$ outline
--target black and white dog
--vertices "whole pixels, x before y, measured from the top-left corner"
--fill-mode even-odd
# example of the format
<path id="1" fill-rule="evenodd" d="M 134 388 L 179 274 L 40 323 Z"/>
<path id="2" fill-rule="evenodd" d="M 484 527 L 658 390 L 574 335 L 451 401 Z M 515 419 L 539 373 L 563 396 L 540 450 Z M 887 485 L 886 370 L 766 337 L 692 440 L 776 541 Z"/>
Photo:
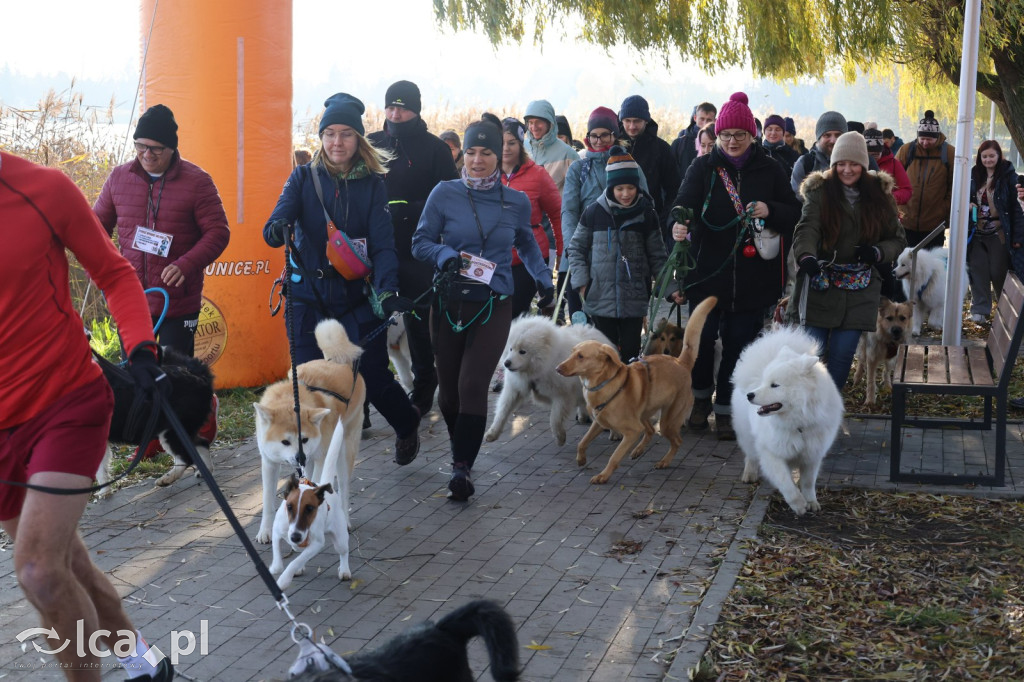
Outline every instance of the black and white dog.
<path id="1" fill-rule="evenodd" d="M 290 679 L 300 682 L 472 682 L 475 678 L 468 665 L 467 642 L 477 635 L 484 640 L 489 655 L 492 677 L 498 682 L 514 682 L 520 679 L 517 636 L 514 624 L 509 615 L 496 602 L 477 600 L 460 607 L 435 623 L 427 622 L 397 636 L 377 650 L 357 653 L 346 659 L 352 670 L 352 676 L 340 671 L 306 673 Z"/>
<path id="2" fill-rule="evenodd" d="M 185 355 L 171 348 L 163 347 L 161 365 L 172 387 L 168 402 L 179 418 L 192 443 L 206 464 L 210 467 L 209 442 L 198 434 L 209 415 L 214 392 L 214 377 L 208 366 L 199 359 Z M 103 361 L 101 366 L 114 394 L 114 411 L 111 423 L 109 441 L 139 446 L 142 435 L 140 421 L 144 423 L 152 407 L 151 400 L 135 406 L 136 390 L 127 371 Z M 156 482 L 156 486 L 168 486 L 180 479 L 192 462 L 181 440 L 161 412 L 155 430 L 163 448 L 174 457 L 173 467 Z M 103 484 L 111 479 L 109 468 L 113 450 L 109 447 L 97 473 L 97 482 Z M 114 490 L 108 486 L 98 493 L 98 497 L 108 497 Z"/>

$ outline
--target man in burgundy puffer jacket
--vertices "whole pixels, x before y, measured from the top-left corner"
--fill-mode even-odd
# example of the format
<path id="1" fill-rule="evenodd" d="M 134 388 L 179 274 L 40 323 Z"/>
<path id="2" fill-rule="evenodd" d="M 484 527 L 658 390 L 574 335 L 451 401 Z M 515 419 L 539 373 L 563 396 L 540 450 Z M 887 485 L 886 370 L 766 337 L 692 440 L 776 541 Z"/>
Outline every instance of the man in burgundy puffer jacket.
<path id="1" fill-rule="evenodd" d="M 178 151 L 177 125 L 170 109 L 158 103 L 147 110 L 140 118 L 134 135 L 137 159 L 114 168 L 93 208 L 107 232 L 112 233 L 116 225 L 119 249 L 135 269 L 144 288 L 161 287 L 169 293 L 169 307 L 159 330 L 159 342 L 189 355 L 194 354 L 194 340 L 201 303 L 204 271 L 226 248 L 230 236 L 227 218 L 221 199 L 210 175 L 196 165 L 183 159 Z M 147 296 L 154 324 L 163 310 L 164 299 L 158 292 Z"/>

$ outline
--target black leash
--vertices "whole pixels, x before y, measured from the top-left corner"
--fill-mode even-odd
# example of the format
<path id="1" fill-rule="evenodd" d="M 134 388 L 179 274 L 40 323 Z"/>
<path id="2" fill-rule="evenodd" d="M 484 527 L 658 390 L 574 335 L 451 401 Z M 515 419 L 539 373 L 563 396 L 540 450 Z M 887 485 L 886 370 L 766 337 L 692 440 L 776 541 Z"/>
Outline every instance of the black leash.
<path id="1" fill-rule="evenodd" d="M 288 341 L 294 408 L 297 429 L 296 433 L 297 447 L 296 460 L 298 464 L 297 471 L 299 478 L 303 478 L 306 461 L 306 457 L 303 446 L 299 392 L 299 387 L 294 346 L 294 323 L 292 285 L 292 276 L 293 272 L 291 255 L 299 250 L 293 249 L 294 226 L 288 223 L 284 246 L 285 252 L 285 308 L 286 330 Z M 322 311 L 326 311 L 326 306 L 317 288 L 313 285 L 312 289 Z M 300 262 L 300 268 L 305 269 Z"/>

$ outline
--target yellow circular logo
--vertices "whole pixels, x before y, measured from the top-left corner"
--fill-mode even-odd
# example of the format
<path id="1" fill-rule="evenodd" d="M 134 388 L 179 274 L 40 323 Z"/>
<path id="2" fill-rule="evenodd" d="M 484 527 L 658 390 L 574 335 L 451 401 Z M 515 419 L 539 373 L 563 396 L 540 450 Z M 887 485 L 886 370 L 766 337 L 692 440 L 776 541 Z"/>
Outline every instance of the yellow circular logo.
<path id="1" fill-rule="evenodd" d="M 209 299 L 203 296 L 195 339 L 195 348 L 194 355 L 210 367 L 220 358 L 226 347 L 227 341 L 227 325 L 222 311 Z"/>

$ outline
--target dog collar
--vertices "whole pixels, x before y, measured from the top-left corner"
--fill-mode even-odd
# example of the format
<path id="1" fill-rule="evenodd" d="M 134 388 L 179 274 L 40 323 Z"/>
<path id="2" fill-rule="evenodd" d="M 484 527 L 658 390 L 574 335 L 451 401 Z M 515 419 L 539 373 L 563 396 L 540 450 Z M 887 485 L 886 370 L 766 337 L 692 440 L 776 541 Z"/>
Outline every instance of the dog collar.
<path id="1" fill-rule="evenodd" d="M 617 397 L 622 391 L 629 380 L 628 375 L 626 378 L 610 397 L 602 403 L 594 407 L 594 411 L 595 415 L 601 411 Z M 602 387 L 617 376 L 625 367 L 624 365 L 613 377 L 601 384 Z M 647 367 L 649 373 L 649 367 L 645 360 L 640 360 L 640 362 Z"/>
<path id="2" fill-rule="evenodd" d="M 613 376 L 606 380 L 593 387 L 585 387 L 588 392 L 593 392 L 599 390 L 607 385 L 616 378 L 619 374 L 626 366 L 622 365 Z"/>

